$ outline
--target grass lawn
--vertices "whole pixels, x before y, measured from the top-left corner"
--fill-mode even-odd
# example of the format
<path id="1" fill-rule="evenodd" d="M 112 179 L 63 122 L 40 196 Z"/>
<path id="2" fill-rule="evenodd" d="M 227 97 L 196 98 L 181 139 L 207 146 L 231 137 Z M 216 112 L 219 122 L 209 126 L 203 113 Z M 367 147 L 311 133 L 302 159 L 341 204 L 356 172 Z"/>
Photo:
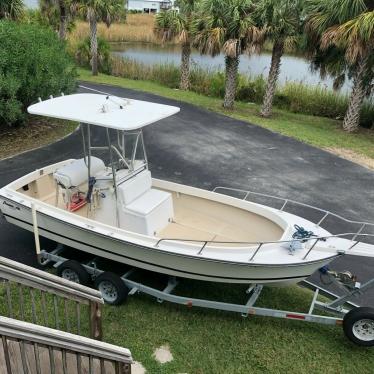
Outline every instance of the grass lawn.
<path id="1" fill-rule="evenodd" d="M 135 360 L 141 362 L 149 373 L 213 373 L 341 373 L 372 373 L 374 365 L 373 349 L 358 347 L 352 344 L 346 339 L 340 326 L 330 326 L 280 319 L 251 316 L 243 319 L 239 314 L 196 308 L 191 309 L 165 302 L 159 305 L 151 296 L 137 295 L 129 298 L 126 304 L 116 307 L 105 305 L 103 313 L 104 340 L 130 349 Z M 312 295 L 310 291 L 295 287 L 279 288 L 266 288 L 257 305 L 289 310 L 306 311 Z M 223 298 L 229 302 L 245 302 L 244 286 L 215 285 L 211 283 L 199 284 L 195 281 L 186 281 L 181 286 L 182 293 L 195 297 Z M 165 364 L 159 364 L 153 357 L 154 350 L 163 345 L 169 345 L 174 360 Z M 0 287 L 0 315 L 7 315 L 5 303 L 5 289 Z M 26 309 L 29 321 L 31 321 L 30 299 L 25 291 Z M 13 310 L 17 310 L 18 291 L 14 289 L 13 296 Z M 50 316 L 53 310 L 52 301 L 47 299 Z M 37 315 L 41 317 L 40 303 L 37 302 Z M 64 316 L 63 305 L 60 302 L 60 315 Z M 87 331 L 87 320 L 83 322 L 84 331 Z M 69 310 L 74 311 L 74 306 L 70 305 Z"/>
<path id="2" fill-rule="evenodd" d="M 152 93 L 169 98 L 186 102 L 241 120 L 261 126 L 271 130 L 294 138 L 317 147 L 325 149 L 342 156 L 369 167 L 374 168 L 374 131 L 362 129 L 357 133 L 353 134 L 349 134 L 341 130 L 341 121 L 320 117 L 299 114 L 277 109 L 275 107 L 273 118 L 269 119 L 262 118 L 259 114 L 259 105 L 250 103 L 237 102 L 234 111 L 228 111 L 221 107 L 222 99 L 210 97 L 200 95 L 193 92 L 187 92 L 168 88 L 149 81 L 130 80 L 128 79 L 101 74 L 99 76 L 93 77 L 89 71 L 84 69 L 78 69 L 80 80 L 85 81 L 119 86 Z"/>
<path id="3" fill-rule="evenodd" d="M 27 122 L 24 126 L 14 127 L 10 127 L 0 126 L 0 159 L 12 156 L 18 153 L 33 149 L 45 145 L 52 143 L 62 138 L 75 130 L 77 124 L 72 122 L 53 119 L 54 120 L 40 118 L 40 117 L 29 116 Z"/>

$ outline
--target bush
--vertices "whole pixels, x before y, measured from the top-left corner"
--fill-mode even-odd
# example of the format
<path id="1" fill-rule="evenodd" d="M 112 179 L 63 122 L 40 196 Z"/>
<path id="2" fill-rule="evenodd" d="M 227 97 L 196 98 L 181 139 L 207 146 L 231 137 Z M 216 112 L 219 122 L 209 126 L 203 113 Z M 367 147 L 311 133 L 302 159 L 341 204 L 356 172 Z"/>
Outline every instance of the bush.
<path id="1" fill-rule="evenodd" d="M 65 47 L 54 32 L 38 25 L 17 23 L 9 21 L 0 21 L 0 124 L 14 125 L 23 122 L 26 117 L 26 110 L 29 105 L 37 101 L 38 97 L 46 98 L 50 95 L 56 95 L 62 92 L 69 93 L 75 89 L 75 70 L 74 65 L 65 51 Z"/>
<path id="2" fill-rule="evenodd" d="M 265 91 L 266 82 L 262 75 L 254 77 L 246 77 L 242 75 L 239 75 L 238 90 L 237 88 L 236 99 L 240 101 L 259 103 L 261 103 L 264 95 Z"/>
<path id="3" fill-rule="evenodd" d="M 98 68 L 100 72 L 106 73 L 110 73 L 110 46 L 108 42 L 102 38 L 98 37 L 97 39 L 98 45 Z M 90 52 L 91 46 L 90 37 L 87 37 L 77 45 L 77 48 L 75 53 L 75 57 L 79 65 L 90 69 L 91 54 L 91 50 Z"/>

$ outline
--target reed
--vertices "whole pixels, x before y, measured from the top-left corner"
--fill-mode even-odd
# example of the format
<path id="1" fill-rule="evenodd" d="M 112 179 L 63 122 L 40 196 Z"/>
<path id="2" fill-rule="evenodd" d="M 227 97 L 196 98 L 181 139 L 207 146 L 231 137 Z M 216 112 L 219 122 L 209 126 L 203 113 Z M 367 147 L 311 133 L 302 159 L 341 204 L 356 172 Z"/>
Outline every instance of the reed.
<path id="1" fill-rule="evenodd" d="M 127 16 L 126 23 L 114 23 L 109 28 L 103 23 L 99 23 L 98 28 L 98 35 L 109 42 L 133 42 L 156 43 L 160 43 L 153 33 L 154 16 L 149 14 L 128 14 Z M 75 27 L 69 35 L 69 41 L 74 44 L 77 41 L 82 40 L 89 35 L 89 27 L 88 22 L 78 21 Z"/>

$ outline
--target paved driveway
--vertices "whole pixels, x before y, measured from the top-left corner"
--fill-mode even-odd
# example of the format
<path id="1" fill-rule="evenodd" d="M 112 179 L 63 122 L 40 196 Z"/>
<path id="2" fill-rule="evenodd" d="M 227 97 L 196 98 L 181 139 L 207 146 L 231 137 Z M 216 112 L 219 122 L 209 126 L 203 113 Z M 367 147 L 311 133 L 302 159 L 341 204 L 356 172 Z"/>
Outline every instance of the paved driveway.
<path id="1" fill-rule="evenodd" d="M 367 220 L 374 222 L 374 172 L 328 153 L 295 140 L 256 126 L 207 111 L 185 103 L 131 90 L 101 85 L 85 84 L 90 87 L 109 92 L 115 95 L 181 106 L 181 113 L 146 128 L 144 134 L 152 173 L 154 177 L 165 179 L 207 189 L 211 189 L 217 185 L 246 189 L 292 199 L 305 203 L 324 208 L 349 218 Z M 47 147 L 22 154 L 10 159 L 0 161 L 0 187 L 32 170 L 68 158 L 82 157 L 80 133 L 76 132 L 67 138 Z M 0 218 L 0 254 L 35 266 L 35 260 L 32 234 L 11 225 Z M 332 263 L 337 270 L 349 269 L 358 274 L 362 281 L 374 275 L 374 260 L 347 256 Z M 374 291 L 360 300 L 374 306 Z M 94 132 L 96 140 L 101 139 L 103 135 L 100 129 Z"/>

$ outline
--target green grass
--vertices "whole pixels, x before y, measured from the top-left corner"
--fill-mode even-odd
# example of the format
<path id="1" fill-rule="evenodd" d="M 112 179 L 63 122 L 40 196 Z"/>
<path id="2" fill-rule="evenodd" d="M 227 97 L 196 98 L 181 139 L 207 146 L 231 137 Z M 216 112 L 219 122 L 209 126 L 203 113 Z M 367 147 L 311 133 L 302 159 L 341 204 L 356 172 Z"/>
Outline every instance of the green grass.
<path id="1" fill-rule="evenodd" d="M 93 77 L 89 71 L 84 69 L 78 69 L 80 80 L 85 81 L 118 86 L 152 93 L 169 98 L 193 104 L 204 108 L 213 111 L 266 128 L 270 130 L 296 139 L 320 148 L 327 149 L 335 148 L 341 150 L 349 150 L 360 156 L 360 154 L 374 160 L 374 131 L 362 129 L 358 132 L 353 134 L 348 134 L 341 129 L 341 121 L 326 118 L 295 113 L 275 108 L 272 119 L 266 119 L 259 116 L 260 105 L 251 103 L 237 102 L 234 111 L 228 111 L 222 108 L 222 100 L 218 98 L 208 97 L 192 92 L 188 92 L 172 89 L 150 81 L 133 80 L 101 74 L 99 76 Z"/>
<path id="2" fill-rule="evenodd" d="M 104 341 L 130 348 L 135 360 L 141 362 L 146 368 L 148 373 L 202 373 L 206 374 L 257 373 L 372 373 L 374 362 L 373 349 L 354 346 L 344 336 L 341 326 L 328 326 L 297 321 L 252 316 L 244 319 L 238 314 L 198 308 L 188 308 L 164 302 L 160 304 L 147 295 L 136 295 L 129 298 L 126 304 L 118 307 L 104 305 L 103 316 Z M 298 311 L 307 311 L 312 295 L 310 291 L 295 287 L 279 288 L 266 288 L 257 305 Z M 236 285 L 219 285 L 186 280 L 181 286 L 181 292 L 195 297 L 222 298 L 229 302 L 245 302 L 245 287 Z M 169 345 L 174 358 L 172 362 L 161 365 L 152 356 L 155 348 L 165 344 Z M 13 308 L 17 309 L 17 291 L 13 298 Z M 0 303 L 0 314 L 6 314 L 4 303 Z M 30 301 L 27 297 L 26 304 L 30 321 Z M 4 300 L 4 289 L 0 293 L 0 301 Z M 59 315 L 63 315 L 62 304 Z"/>

